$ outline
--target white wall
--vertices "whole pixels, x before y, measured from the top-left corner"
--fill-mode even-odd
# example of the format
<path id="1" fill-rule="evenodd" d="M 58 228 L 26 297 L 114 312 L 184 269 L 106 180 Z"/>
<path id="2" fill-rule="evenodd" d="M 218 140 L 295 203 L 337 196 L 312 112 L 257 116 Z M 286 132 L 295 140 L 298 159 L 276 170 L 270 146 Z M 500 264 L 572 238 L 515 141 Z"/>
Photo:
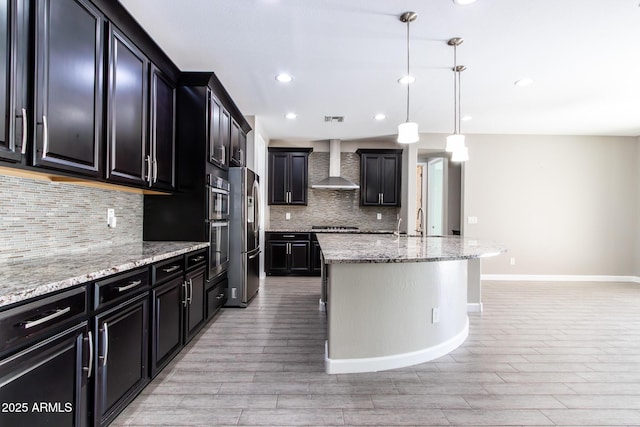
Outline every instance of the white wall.
<path id="1" fill-rule="evenodd" d="M 464 222 L 470 215 L 478 218 L 477 225 L 465 224 L 465 235 L 502 242 L 508 249 L 508 254 L 483 261 L 483 274 L 572 275 L 636 276 L 639 271 L 637 259 L 639 237 L 638 203 L 640 199 L 638 180 L 638 142 L 636 138 L 620 137 L 477 135 L 467 135 L 470 159 L 465 165 Z M 515 257 L 516 265 L 510 265 L 510 257 Z"/>

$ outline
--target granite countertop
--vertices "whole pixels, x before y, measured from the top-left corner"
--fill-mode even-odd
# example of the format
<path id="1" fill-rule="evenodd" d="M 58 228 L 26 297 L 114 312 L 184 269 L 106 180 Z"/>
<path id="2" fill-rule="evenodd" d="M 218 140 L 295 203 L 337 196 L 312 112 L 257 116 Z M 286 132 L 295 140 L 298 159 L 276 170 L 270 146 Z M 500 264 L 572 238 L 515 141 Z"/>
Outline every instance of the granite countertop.
<path id="1" fill-rule="evenodd" d="M 209 242 L 142 242 L 140 243 L 105 247 L 87 251 L 25 260 L 0 264 L 0 307 L 63 289 L 68 288 L 117 273 L 153 263 L 168 258 L 208 247 Z"/>
<path id="2" fill-rule="evenodd" d="M 387 230 L 355 229 L 357 230 L 349 229 L 340 230 L 336 229 L 323 229 L 301 228 L 290 228 L 286 229 L 267 229 L 266 232 L 291 233 L 320 233 L 324 234 L 329 233 L 352 234 L 393 234 L 395 230 Z"/>
<path id="3" fill-rule="evenodd" d="M 493 256 L 506 252 L 505 248 L 495 243 L 457 236 L 428 236 L 430 237 L 361 234 L 357 235 L 323 234 L 317 236 L 325 262 L 329 264 L 346 263 L 383 263 L 422 262 L 452 260 L 468 259 Z"/>

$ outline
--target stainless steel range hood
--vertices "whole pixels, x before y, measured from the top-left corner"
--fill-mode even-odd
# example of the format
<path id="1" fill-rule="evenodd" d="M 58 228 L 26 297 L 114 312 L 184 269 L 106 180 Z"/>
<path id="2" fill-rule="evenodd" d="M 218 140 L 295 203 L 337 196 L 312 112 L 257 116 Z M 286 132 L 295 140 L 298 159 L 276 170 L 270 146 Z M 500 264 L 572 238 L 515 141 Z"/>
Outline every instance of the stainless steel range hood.
<path id="1" fill-rule="evenodd" d="M 337 139 L 333 139 L 329 141 L 330 145 L 329 176 L 317 183 L 312 185 L 311 188 L 316 189 L 339 190 L 354 190 L 359 189 L 359 185 L 356 184 L 345 178 L 340 176 L 340 165 L 341 141 Z"/>

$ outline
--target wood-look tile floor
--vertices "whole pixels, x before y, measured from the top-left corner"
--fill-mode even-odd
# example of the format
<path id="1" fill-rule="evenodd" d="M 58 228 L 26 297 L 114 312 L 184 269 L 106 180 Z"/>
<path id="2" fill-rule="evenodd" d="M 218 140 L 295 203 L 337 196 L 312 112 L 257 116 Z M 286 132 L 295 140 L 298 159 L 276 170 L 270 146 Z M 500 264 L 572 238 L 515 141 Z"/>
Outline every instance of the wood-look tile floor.
<path id="1" fill-rule="evenodd" d="M 263 284 L 258 295 L 247 309 L 224 309 L 142 393 L 112 424 L 116 426 L 222 426 L 255 425 L 286 426 L 377 425 L 381 426 L 410 425 L 422 426 L 557 425 L 586 426 L 640 425 L 640 285 L 625 283 L 547 283 L 483 282 L 484 314 L 470 314 L 470 335 L 463 345 L 445 357 L 413 367 L 368 374 L 329 375 L 324 373 L 323 364 L 326 319 L 318 309 L 319 279 L 269 277 Z"/>

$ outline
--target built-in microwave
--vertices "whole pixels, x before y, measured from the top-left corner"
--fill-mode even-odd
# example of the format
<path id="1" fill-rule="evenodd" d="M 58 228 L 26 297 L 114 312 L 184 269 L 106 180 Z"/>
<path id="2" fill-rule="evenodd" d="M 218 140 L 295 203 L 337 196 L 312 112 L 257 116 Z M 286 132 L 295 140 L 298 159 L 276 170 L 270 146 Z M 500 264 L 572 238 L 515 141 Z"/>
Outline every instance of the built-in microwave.
<path id="1" fill-rule="evenodd" d="M 224 179 L 213 175 L 209 175 L 207 189 L 208 194 L 207 219 L 211 221 L 225 220 L 229 218 L 230 206 L 230 182 Z"/>
<path id="2" fill-rule="evenodd" d="M 209 222 L 210 229 L 209 231 L 210 235 L 209 262 L 209 280 L 227 269 L 229 262 L 229 221 L 227 220 Z"/>

